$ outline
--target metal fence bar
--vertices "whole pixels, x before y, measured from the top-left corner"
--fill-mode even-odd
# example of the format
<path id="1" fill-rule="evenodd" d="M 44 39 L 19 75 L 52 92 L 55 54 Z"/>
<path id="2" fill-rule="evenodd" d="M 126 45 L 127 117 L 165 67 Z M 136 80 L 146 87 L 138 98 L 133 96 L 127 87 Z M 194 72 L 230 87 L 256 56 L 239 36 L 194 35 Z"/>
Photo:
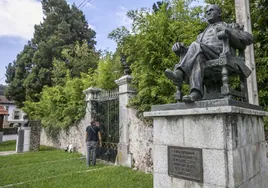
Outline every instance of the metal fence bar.
<path id="1" fill-rule="evenodd" d="M 117 154 L 117 147 L 119 140 L 119 91 L 117 87 L 116 89 L 110 90 L 102 90 L 95 99 L 94 102 L 95 119 L 100 122 L 102 131 L 102 140 L 103 142 L 102 147 L 98 148 L 97 155 L 97 157 L 103 160 L 114 162 Z"/>
<path id="2" fill-rule="evenodd" d="M 101 91 L 98 98 L 97 99 L 98 101 L 102 101 L 111 100 L 118 99 L 119 95 L 119 93 L 118 95 L 119 91 L 117 87 L 116 89 L 110 90 L 105 90 Z"/>
<path id="3" fill-rule="evenodd" d="M 103 135 L 103 141 L 105 142 L 118 143 L 119 141 L 119 100 L 118 89 L 108 90 L 107 91 L 103 90 L 99 93 L 99 95 L 95 101 L 96 103 L 95 107 L 96 109 L 96 117 L 95 117 L 101 124 Z"/>

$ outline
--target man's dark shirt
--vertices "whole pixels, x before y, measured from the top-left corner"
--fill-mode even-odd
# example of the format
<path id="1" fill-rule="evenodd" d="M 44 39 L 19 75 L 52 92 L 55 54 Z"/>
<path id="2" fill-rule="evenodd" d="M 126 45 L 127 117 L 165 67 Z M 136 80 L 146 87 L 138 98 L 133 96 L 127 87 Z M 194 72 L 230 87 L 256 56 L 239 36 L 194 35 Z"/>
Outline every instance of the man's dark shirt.
<path id="1" fill-rule="evenodd" d="M 98 141 L 98 132 L 100 132 L 100 128 L 94 125 L 91 125 L 87 127 L 86 130 L 88 137 L 87 136 L 87 141 Z"/>

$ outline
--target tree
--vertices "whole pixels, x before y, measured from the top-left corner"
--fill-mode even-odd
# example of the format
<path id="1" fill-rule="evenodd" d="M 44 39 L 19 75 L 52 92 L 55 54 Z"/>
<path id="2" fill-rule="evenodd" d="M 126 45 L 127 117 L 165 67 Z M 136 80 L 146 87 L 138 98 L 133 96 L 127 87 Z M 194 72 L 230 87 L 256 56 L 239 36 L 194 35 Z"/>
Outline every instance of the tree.
<path id="1" fill-rule="evenodd" d="M 31 119 L 37 119 L 41 120 L 42 126 L 48 131 L 53 133 L 58 130 L 66 128 L 78 122 L 85 114 L 86 103 L 84 101 L 84 97 L 83 90 L 86 89 L 85 86 L 86 85 L 82 78 L 71 78 L 69 73 L 66 79 L 66 82 L 63 87 L 59 85 L 51 87 L 45 86 L 40 96 L 40 100 L 37 102 L 26 101 L 23 110 L 29 115 Z"/>
<path id="2" fill-rule="evenodd" d="M 31 57 L 33 56 L 34 52 L 34 50 L 31 45 L 31 42 L 28 42 L 28 44 L 24 46 L 24 47 L 23 51 L 19 54 L 17 56 L 17 60 L 12 63 L 8 63 L 10 64 L 6 67 L 6 83 L 8 83 L 9 84 L 6 90 L 5 95 L 9 97 L 8 98 L 12 99 L 17 103 L 15 104 L 19 107 L 23 106 L 23 103 L 25 100 L 26 91 L 24 86 L 23 85 L 24 80 L 25 80 L 30 73 L 32 66 L 32 61 Z"/>
<path id="3" fill-rule="evenodd" d="M 131 63 L 131 67 L 133 79 L 133 87 L 137 90 L 137 95 L 131 99 L 131 105 L 141 111 L 149 110 L 152 104 L 162 104 L 174 101 L 173 96 L 175 92 L 175 86 L 163 75 L 166 68 L 173 68 L 178 59 L 171 49 L 173 44 L 178 41 L 182 42 L 188 46 L 204 28 L 204 23 L 201 18 L 201 7 L 196 7 L 192 8 L 190 5 L 192 1 L 174 0 L 169 3 L 163 3 L 158 11 L 151 13 L 148 10 L 144 9 L 128 12 L 127 14 L 133 21 L 131 34 L 121 37 L 121 39 L 114 34 L 118 34 L 119 28 L 110 34 L 110 38 L 117 39 L 118 45 L 118 51 L 127 57 L 127 62 Z"/>
<path id="4" fill-rule="evenodd" d="M 260 105 L 264 107 L 265 107 L 266 111 L 268 107 L 268 88 L 267 84 L 268 80 L 268 75 L 267 71 L 268 67 L 268 28 L 267 24 L 268 20 L 268 12 L 267 14 L 268 6 L 268 2 L 263 0 L 256 0 L 252 2 L 251 3 L 251 10 L 252 26 L 253 34 L 255 39 L 254 46 L 255 58 L 257 74 L 257 79 Z"/>
<path id="5" fill-rule="evenodd" d="M 94 69 L 98 68 L 97 67 L 98 57 L 98 53 L 91 49 L 90 49 L 88 44 L 86 40 L 84 40 L 81 45 L 78 41 L 75 44 L 74 48 L 71 49 L 67 48 L 62 50 L 62 53 L 61 58 L 57 59 L 58 58 L 54 58 L 53 62 L 52 77 L 52 81 L 53 85 L 62 85 L 66 82 L 64 82 L 66 74 L 66 70 L 70 70 L 70 73 L 71 77 L 80 77 L 82 72 L 83 73 L 88 73 L 89 68 Z"/>
<path id="6" fill-rule="evenodd" d="M 7 94 L 17 102 L 22 107 L 25 100 L 34 101 L 39 101 L 41 92 L 44 86 L 53 86 L 52 74 L 53 66 L 53 60 L 55 59 L 66 62 L 70 61 L 71 63 L 66 63 L 66 68 L 71 70 L 71 76 L 75 77 L 80 76 L 80 72 L 88 72 L 88 68 L 96 68 L 96 64 L 98 55 L 95 50 L 94 46 L 96 43 L 94 39 L 95 37 L 95 32 L 91 29 L 89 27 L 84 15 L 75 5 L 69 6 L 65 0 L 41 0 L 44 16 L 43 22 L 38 25 L 35 25 L 34 37 L 24 48 L 21 55 L 18 55 L 14 63 L 8 66 L 6 74 L 9 85 Z M 80 65 L 76 64 L 79 61 L 72 61 L 71 58 L 80 58 L 75 55 L 75 47 L 77 42 L 81 45 L 84 51 L 88 51 L 89 53 L 87 60 L 92 59 L 85 64 Z M 23 76 L 19 75 L 23 69 L 27 72 L 26 74 L 22 73 Z M 15 77 L 12 73 L 11 69 L 15 69 Z M 64 55 L 63 50 L 68 54 L 68 58 Z M 27 57 L 27 66 L 24 62 Z M 85 45 L 89 49 L 84 49 Z"/>
<path id="7" fill-rule="evenodd" d="M 267 84 L 268 80 L 268 71 L 267 73 L 268 67 L 268 24 L 267 26 L 268 18 L 268 2 L 265 0 L 255 0 L 251 2 L 251 9 L 252 27 L 253 33 L 255 40 L 254 44 L 255 58 L 256 65 L 257 79 L 258 89 L 259 99 L 260 105 L 264 107 L 265 111 L 266 110 L 268 109 L 268 88 Z M 266 116 L 264 120 L 265 124 L 265 129 L 268 130 L 268 119 Z"/>
<path id="8" fill-rule="evenodd" d="M 157 2 L 153 4 L 152 9 L 154 12 L 155 13 L 156 13 L 160 10 L 162 5 L 166 6 L 165 5 L 169 3 L 167 2 L 161 1 L 157 1 Z M 168 8 L 168 6 L 165 7 Z"/>
<path id="9" fill-rule="evenodd" d="M 106 52 L 103 56 L 99 61 L 95 76 L 96 76 L 96 86 L 100 88 L 108 90 L 111 89 L 118 87 L 114 81 L 122 76 L 122 68 L 120 60 L 120 56 L 117 53 L 113 54 L 110 52 Z"/>
<path id="10" fill-rule="evenodd" d="M 89 69 L 89 73 L 84 73 L 82 72 L 80 77 L 72 77 L 71 71 L 66 68 L 64 61 L 54 60 L 54 68 L 52 72 L 53 76 L 53 81 L 58 84 L 52 87 L 46 86 L 44 87 L 40 95 L 40 100 L 36 102 L 32 101 L 26 101 L 23 110 L 33 119 L 37 119 L 41 120 L 42 124 L 49 133 L 54 133 L 61 129 L 63 129 L 73 125 L 79 121 L 85 115 L 86 109 L 86 104 L 84 101 L 85 96 L 83 91 L 89 87 L 98 87 L 104 89 L 112 89 L 118 86 L 114 83 L 114 80 L 119 78 L 122 74 L 121 66 L 118 55 L 113 55 L 107 51 L 99 61 L 97 69 Z M 83 51 L 83 45 L 77 44 L 75 55 L 79 55 L 79 58 L 75 58 L 79 66 L 83 61 L 87 59 L 89 52 Z"/>

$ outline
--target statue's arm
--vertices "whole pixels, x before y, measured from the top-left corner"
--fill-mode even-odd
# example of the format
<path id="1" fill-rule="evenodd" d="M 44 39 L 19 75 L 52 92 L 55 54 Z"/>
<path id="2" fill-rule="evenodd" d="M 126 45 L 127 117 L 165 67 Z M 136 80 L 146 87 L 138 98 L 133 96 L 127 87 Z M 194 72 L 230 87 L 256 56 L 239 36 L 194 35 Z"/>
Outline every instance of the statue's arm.
<path id="1" fill-rule="evenodd" d="M 249 45 L 253 43 L 253 37 L 250 33 L 246 32 L 245 32 L 239 28 L 235 27 L 237 28 L 230 27 L 226 27 L 224 28 L 217 28 L 217 32 L 218 38 L 222 40 L 223 39 L 228 38 L 231 46 L 237 49 L 245 49 L 247 45 Z"/>
<path id="2" fill-rule="evenodd" d="M 172 48 L 172 50 L 176 55 L 181 57 L 181 58 L 187 53 L 188 47 L 184 46 L 183 43 L 180 43 L 178 42 L 174 44 Z"/>
<path id="3" fill-rule="evenodd" d="M 241 49 L 245 49 L 247 45 L 249 45 L 253 43 L 253 37 L 250 33 L 239 30 L 241 31 L 239 31 L 232 29 L 233 30 L 229 29 L 228 28 L 229 35 L 230 45 L 234 47 L 234 48 Z"/>

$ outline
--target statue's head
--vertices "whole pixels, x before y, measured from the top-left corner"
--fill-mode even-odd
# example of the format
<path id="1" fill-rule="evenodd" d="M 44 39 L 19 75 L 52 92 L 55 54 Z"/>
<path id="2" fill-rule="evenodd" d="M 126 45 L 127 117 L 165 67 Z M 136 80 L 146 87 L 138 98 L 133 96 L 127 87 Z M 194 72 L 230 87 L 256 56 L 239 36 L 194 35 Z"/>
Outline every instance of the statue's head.
<path id="1" fill-rule="evenodd" d="M 210 4 L 212 5 L 208 5 L 206 9 L 206 13 L 205 13 L 207 21 L 211 24 L 215 23 L 219 21 L 221 21 L 221 14 L 222 12 L 219 6 L 214 4 Z"/>

